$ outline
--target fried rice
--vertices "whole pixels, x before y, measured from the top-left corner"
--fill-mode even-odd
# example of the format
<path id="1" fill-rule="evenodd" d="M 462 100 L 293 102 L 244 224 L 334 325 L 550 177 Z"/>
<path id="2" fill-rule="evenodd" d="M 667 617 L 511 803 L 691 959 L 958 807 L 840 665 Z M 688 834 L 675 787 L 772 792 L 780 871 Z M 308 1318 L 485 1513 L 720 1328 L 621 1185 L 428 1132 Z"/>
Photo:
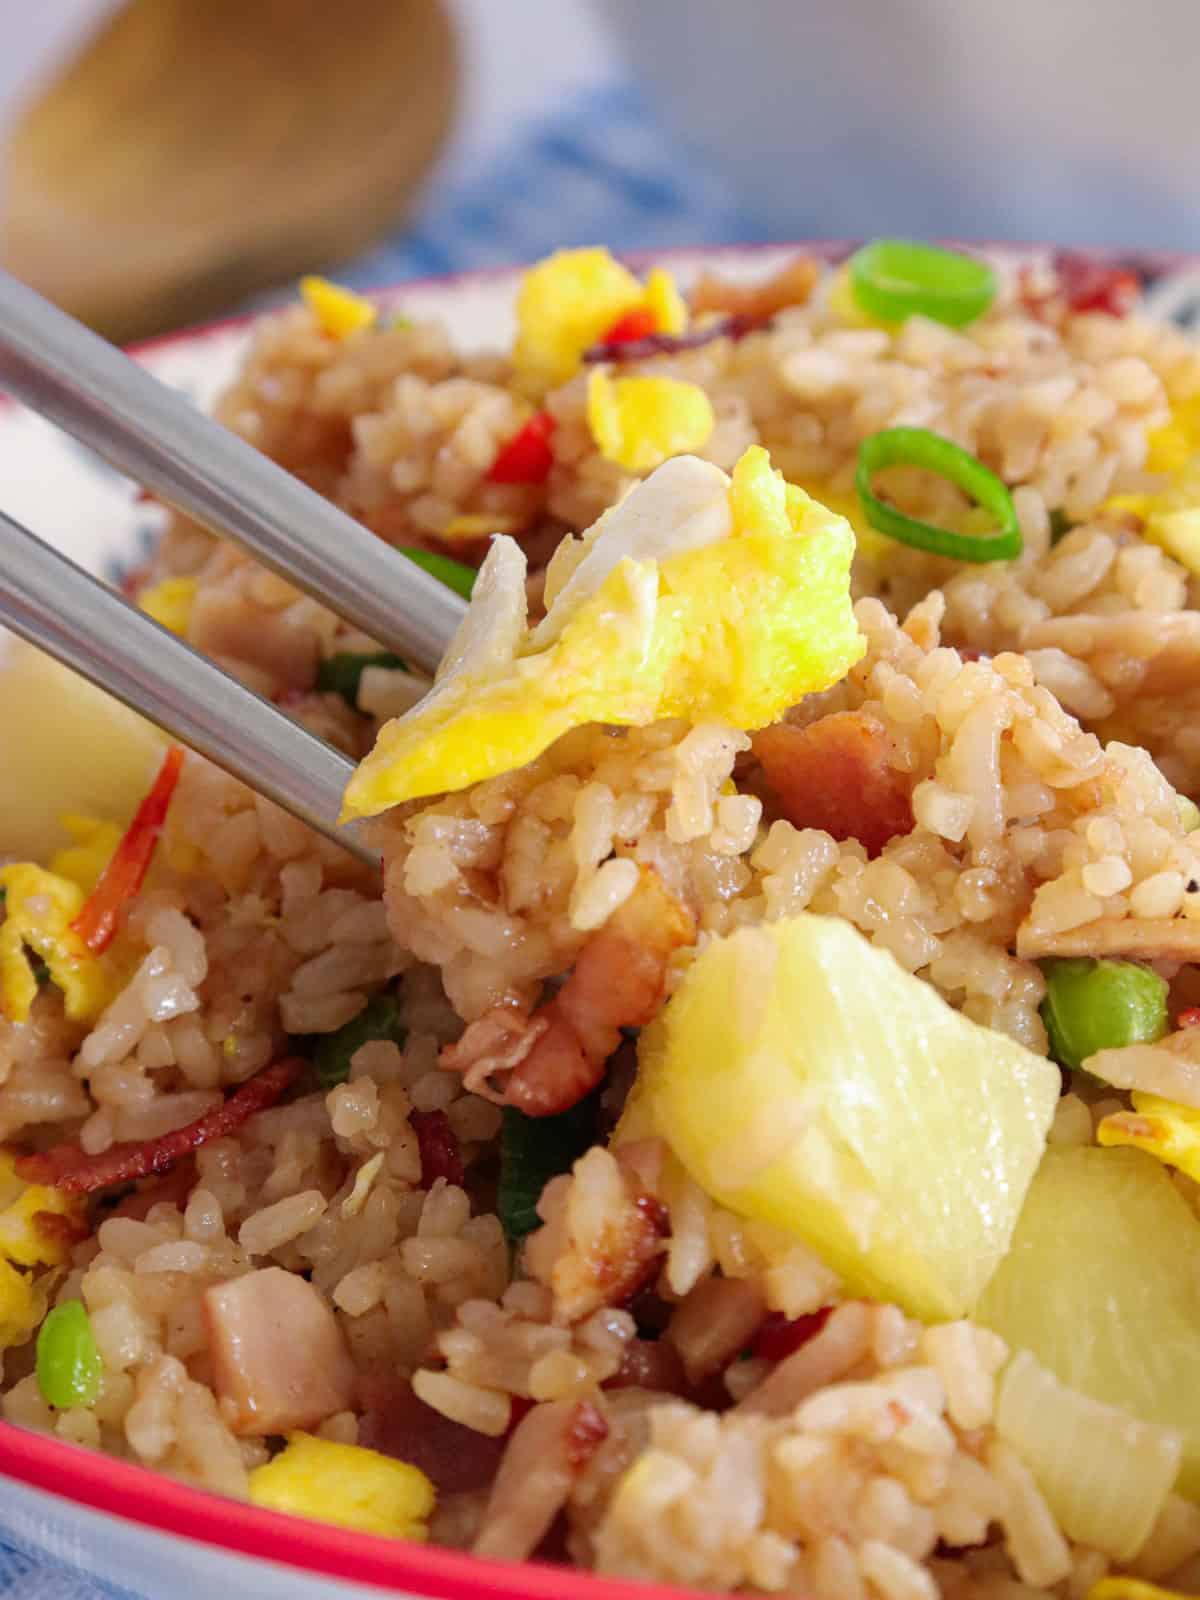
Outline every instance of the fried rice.
<path id="1" fill-rule="evenodd" d="M 0 947 L 0 1330 L 5 1418 L 235 1496 L 478 1551 L 702 1588 L 861 1600 L 1085 1595 L 1118 1574 L 1187 1590 L 1200 1582 L 1200 1513 L 1193 1483 L 1167 1474 L 1136 1543 L 1086 1539 L 997 1404 L 1016 1351 L 975 1309 L 933 1318 L 854 1285 L 804 1229 L 790 1233 L 728 1198 L 796 1139 L 807 1111 L 776 1103 L 720 1151 L 726 1183 L 706 1185 L 665 1137 L 615 1138 L 652 1022 L 722 942 L 811 915 L 844 923 L 963 1018 L 1061 1066 L 1061 1089 L 1043 1145 L 1095 1151 L 1110 1119 L 1168 1117 L 1171 1199 L 1200 1214 L 1181 1131 L 1200 1097 L 1200 844 L 1187 803 L 1200 792 L 1200 574 L 1154 532 L 1156 498 L 1199 440 L 1200 347 L 1127 303 L 1121 273 L 1082 293 L 1071 261 L 998 265 L 993 304 L 962 328 L 919 314 L 885 325 L 856 307 L 843 270 L 803 258 L 752 291 L 711 277 L 691 286 L 690 337 L 634 322 L 629 341 L 594 339 L 567 377 L 535 386 L 512 354 L 459 352 L 441 326 L 390 318 L 343 329 L 320 292 L 261 323 L 218 418 L 394 544 L 478 566 L 497 532 L 521 546 L 535 619 L 564 587 L 549 557 L 649 478 L 597 439 L 594 374 L 669 379 L 707 396 L 712 425 L 690 453 L 729 474 L 752 447 L 860 533 L 850 583 L 860 656 L 761 729 L 705 712 L 571 726 L 532 757 L 471 782 L 376 809 L 384 878 L 192 753 L 184 760 L 147 876 L 122 902 L 100 1005 L 75 1004 L 61 973 L 63 920 L 38 944 L 53 888 L 9 859 Z M 330 612 L 178 515 L 129 590 L 209 655 L 357 760 L 430 686 Z M 900 425 L 948 438 L 1004 480 L 1024 541 L 1018 560 L 967 564 L 885 539 L 866 525 L 854 489 L 861 441 Z M 1062 1058 L 1045 1026 L 1051 962 L 1077 958 L 1135 963 L 1169 992 L 1167 1036 L 1112 1040 L 1101 1075 Z M 55 1403 L 37 1333 L 68 1302 L 82 1302 L 99 1366 L 77 1403 Z M 409 1468 L 390 1526 L 336 1507 L 335 1477 L 377 1471 L 380 1457 Z M 944 479 L 902 468 L 890 490 L 913 518 L 970 528 L 970 510 Z M 272 1484 L 304 1438 L 359 1452 L 336 1459 L 282 1501 Z M 514 469 L 495 469 L 535 414 L 549 419 Z M 36 995 L 22 1008 L 13 988 L 31 954 L 41 958 Z M 56 857 L 49 873 L 94 895 L 97 877 Z M 329 662 L 357 657 L 352 690 L 333 688 Z M 554 1148 L 520 1144 L 545 1117 Z"/>

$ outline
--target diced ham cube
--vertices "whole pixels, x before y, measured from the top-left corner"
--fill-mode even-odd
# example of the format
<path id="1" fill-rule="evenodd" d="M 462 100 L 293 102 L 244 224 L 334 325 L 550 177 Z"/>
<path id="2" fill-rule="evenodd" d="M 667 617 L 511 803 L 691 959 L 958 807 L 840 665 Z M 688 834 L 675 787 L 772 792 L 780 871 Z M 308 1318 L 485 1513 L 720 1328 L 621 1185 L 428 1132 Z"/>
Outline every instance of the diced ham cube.
<path id="1" fill-rule="evenodd" d="M 304 1279 L 279 1267 L 268 1267 L 210 1288 L 204 1295 L 203 1310 L 217 1396 L 229 1427 L 239 1436 L 263 1436 L 311 1427 L 353 1403 L 355 1370 L 333 1312 L 315 1287 Z"/>

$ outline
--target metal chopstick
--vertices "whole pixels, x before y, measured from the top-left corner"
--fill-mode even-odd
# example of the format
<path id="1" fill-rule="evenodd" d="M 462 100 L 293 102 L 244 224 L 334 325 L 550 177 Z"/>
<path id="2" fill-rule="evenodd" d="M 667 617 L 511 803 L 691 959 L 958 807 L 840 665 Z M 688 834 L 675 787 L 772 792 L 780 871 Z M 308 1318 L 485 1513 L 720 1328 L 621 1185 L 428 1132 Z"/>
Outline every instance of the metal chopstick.
<path id="1" fill-rule="evenodd" d="M 158 381 L 121 352 L 7 274 L 0 271 L 0 385 L 102 455 L 119 469 L 210 529 L 229 536 L 260 561 L 380 642 L 429 672 L 435 669 L 464 612 L 460 598 L 248 444 L 207 418 L 183 396 Z"/>
<path id="2" fill-rule="evenodd" d="M 17 522 L 0 511 L 0 623 L 82 675 L 362 859 L 377 863 L 380 858 L 351 827 L 336 825 L 343 791 L 354 769 L 351 762 L 77 566 Z"/>

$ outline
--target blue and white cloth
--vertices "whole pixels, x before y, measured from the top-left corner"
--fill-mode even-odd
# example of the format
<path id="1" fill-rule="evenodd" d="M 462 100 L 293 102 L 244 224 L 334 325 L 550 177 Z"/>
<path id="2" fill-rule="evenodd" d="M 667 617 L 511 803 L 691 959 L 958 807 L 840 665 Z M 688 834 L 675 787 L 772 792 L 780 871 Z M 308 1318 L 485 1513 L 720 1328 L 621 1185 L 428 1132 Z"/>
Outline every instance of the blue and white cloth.
<path id="1" fill-rule="evenodd" d="M 606 243 L 617 251 L 745 242 L 769 236 L 765 221 L 743 213 L 729 188 L 661 129 L 633 84 L 617 80 L 591 87 L 545 120 L 524 127 L 477 175 L 430 194 L 418 214 L 403 231 L 337 274 L 339 280 L 361 288 L 529 260 L 560 246 Z M 0 1596 L 16 1600 L 163 1600 L 113 1587 L 0 1540 Z"/>

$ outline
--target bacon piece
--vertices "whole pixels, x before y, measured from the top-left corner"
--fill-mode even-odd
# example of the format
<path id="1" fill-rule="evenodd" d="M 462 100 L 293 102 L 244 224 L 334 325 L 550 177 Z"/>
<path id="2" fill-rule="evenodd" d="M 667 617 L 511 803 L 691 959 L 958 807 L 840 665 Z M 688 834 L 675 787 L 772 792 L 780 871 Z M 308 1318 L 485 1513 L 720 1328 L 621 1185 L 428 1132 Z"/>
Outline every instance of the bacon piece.
<path id="1" fill-rule="evenodd" d="M 426 1189 L 440 1178 L 451 1184 L 461 1186 L 466 1175 L 458 1143 L 444 1109 L 426 1112 L 412 1112 L 410 1122 L 417 1137 L 421 1163 L 421 1183 Z"/>
<path id="2" fill-rule="evenodd" d="M 492 1483 L 506 1446 L 507 1438 L 487 1436 L 452 1420 L 425 1404 L 413 1391 L 409 1382 L 388 1374 L 359 1380 L 359 1398 L 363 1409 L 358 1434 L 358 1443 L 417 1467 L 432 1481 L 441 1496 L 482 1490 Z M 514 1398 L 514 1415 L 521 1400 Z"/>
<path id="3" fill-rule="evenodd" d="M 605 1389 L 635 1388 L 683 1396 L 688 1386 L 682 1360 L 675 1346 L 664 1338 L 653 1340 L 634 1338 L 623 1349 L 621 1365 L 617 1372 L 605 1385 Z"/>
<path id="4" fill-rule="evenodd" d="M 780 722 L 754 736 L 754 751 L 785 818 L 798 828 L 822 829 L 838 840 L 858 839 L 873 858 L 893 836 L 908 833 L 913 827 L 910 777 L 891 765 L 892 743 L 883 723 L 865 712 L 838 712 L 802 728 Z"/>
<path id="5" fill-rule="evenodd" d="M 151 788 L 139 806 L 127 830 L 71 927 L 94 954 L 101 954 L 113 940 L 122 910 L 140 889 L 153 856 L 182 767 L 184 756 L 182 747 L 174 745 L 169 748 Z"/>
<path id="6" fill-rule="evenodd" d="M 587 348 L 581 359 L 585 365 L 607 362 L 634 361 L 654 356 L 675 354 L 698 348 L 723 338 L 736 342 L 755 330 L 759 323 L 747 316 L 732 315 L 680 334 L 651 333 L 639 339 L 612 342 L 601 341 Z"/>
<path id="7" fill-rule="evenodd" d="M 14 1165 L 17 1175 L 27 1182 L 49 1184 L 69 1194 L 86 1194 L 107 1187 L 165 1173 L 187 1154 L 212 1140 L 228 1136 L 242 1126 L 251 1116 L 275 1103 L 306 1066 L 300 1058 L 286 1058 L 261 1070 L 238 1088 L 221 1105 L 190 1124 L 152 1139 L 119 1143 L 96 1155 L 89 1155 L 76 1143 L 64 1143 L 42 1152 L 19 1157 Z"/>
<path id="8" fill-rule="evenodd" d="M 557 995 L 534 1015 L 548 1025 L 507 1079 L 503 1098 L 529 1116 L 548 1116 L 571 1108 L 602 1080 L 607 1059 L 620 1046 L 622 1027 L 642 1026 L 651 1021 L 662 1003 L 669 961 L 674 951 L 695 940 L 695 919 L 667 890 L 653 869 L 645 868 L 635 892 L 582 947 L 573 970 Z"/>
<path id="9" fill-rule="evenodd" d="M 820 278 L 821 266 L 814 257 L 799 255 L 762 283 L 744 286 L 707 272 L 702 275 L 689 296 L 693 313 L 715 312 L 732 313 L 755 323 L 765 322 L 785 308 L 807 303 Z"/>

